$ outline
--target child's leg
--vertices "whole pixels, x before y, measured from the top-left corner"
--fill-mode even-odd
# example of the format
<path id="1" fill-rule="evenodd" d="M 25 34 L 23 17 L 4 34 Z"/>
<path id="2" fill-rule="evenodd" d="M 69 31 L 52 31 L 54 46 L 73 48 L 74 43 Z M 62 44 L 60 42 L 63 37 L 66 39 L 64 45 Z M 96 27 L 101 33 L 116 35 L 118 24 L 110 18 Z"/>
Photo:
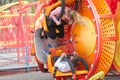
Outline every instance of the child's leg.
<path id="1" fill-rule="evenodd" d="M 52 19 L 48 17 L 46 17 L 47 22 L 47 26 L 49 31 L 45 33 L 51 38 L 54 39 L 56 38 L 56 25 Z"/>
<path id="2" fill-rule="evenodd" d="M 56 38 L 56 28 L 53 26 L 49 26 L 48 29 L 50 31 L 45 33 L 51 38 L 54 39 Z"/>
<path id="3" fill-rule="evenodd" d="M 60 25 L 56 27 L 59 31 L 59 33 L 57 33 L 57 36 L 61 38 L 65 37 L 64 36 L 64 26 L 62 25 Z"/>

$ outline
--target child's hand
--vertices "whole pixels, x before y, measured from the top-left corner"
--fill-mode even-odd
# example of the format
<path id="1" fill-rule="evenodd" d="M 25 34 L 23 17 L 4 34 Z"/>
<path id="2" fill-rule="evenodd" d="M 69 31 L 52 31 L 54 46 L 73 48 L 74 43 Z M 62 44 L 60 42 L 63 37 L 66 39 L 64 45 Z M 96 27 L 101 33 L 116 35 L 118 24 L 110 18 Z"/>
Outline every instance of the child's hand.
<path id="1" fill-rule="evenodd" d="M 61 56 L 61 57 L 65 57 L 66 55 L 66 53 L 62 53 Z"/>
<path id="2" fill-rule="evenodd" d="M 69 20 L 68 23 L 68 25 L 72 25 L 73 24 L 73 20 Z"/>
<path id="3" fill-rule="evenodd" d="M 59 20 L 55 23 L 58 25 L 60 25 L 62 23 L 61 20 Z"/>
<path id="4" fill-rule="evenodd" d="M 78 57 L 78 54 L 75 50 L 73 53 L 74 57 L 76 54 Z"/>

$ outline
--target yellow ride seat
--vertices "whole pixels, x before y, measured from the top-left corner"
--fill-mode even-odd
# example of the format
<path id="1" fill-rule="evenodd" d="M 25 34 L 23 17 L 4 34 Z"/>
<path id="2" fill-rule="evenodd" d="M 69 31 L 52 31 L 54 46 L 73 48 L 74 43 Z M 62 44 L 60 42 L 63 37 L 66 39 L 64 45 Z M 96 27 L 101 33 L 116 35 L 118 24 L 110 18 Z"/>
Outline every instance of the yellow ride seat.
<path id="1" fill-rule="evenodd" d="M 34 56 L 35 56 L 35 47 L 33 42 L 32 44 L 32 48 L 30 50 L 31 55 Z"/>

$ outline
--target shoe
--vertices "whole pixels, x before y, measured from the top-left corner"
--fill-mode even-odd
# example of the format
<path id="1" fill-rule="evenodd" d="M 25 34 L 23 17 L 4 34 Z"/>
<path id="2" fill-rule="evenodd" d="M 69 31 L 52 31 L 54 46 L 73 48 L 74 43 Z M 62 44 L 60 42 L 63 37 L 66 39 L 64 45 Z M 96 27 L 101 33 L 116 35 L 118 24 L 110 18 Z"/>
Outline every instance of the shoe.
<path id="1" fill-rule="evenodd" d="M 52 45 L 50 44 L 48 44 L 48 48 L 52 48 Z"/>

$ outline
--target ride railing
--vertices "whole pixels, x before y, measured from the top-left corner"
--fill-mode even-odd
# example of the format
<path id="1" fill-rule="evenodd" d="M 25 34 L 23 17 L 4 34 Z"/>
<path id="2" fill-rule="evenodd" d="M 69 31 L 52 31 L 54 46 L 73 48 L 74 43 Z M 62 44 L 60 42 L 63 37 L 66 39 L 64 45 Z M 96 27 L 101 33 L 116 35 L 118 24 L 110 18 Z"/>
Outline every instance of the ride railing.
<path id="1" fill-rule="evenodd" d="M 28 64 L 31 60 L 30 49 L 32 45 L 33 41 L 33 35 L 35 35 L 31 32 L 34 31 L 34 24 L 35 22 L 34 15 L 31 11 L 31 8 L 32 6 L 35 7 L 40 3 L 38 2 L 37 2 L 33 4 L 34 3 L 28 3 L 27 1 L 23 2 L 25 1 L 21 1 L 19 2 L 11 3 L 0 7 L 0 35 L 1 33 L 0 38 L 0 53 L 4 52 L 6 55 L 6 51 L 10 50 L 10 49 L 15 51 L 11 53 L 16 53 L 17 55 L 17 61 L 20 62 L 21 62 L 22 59 L 22 63 L 26 62 L 28 67 Z M 7 52 L 10 53 L 12 52 Z"/>

